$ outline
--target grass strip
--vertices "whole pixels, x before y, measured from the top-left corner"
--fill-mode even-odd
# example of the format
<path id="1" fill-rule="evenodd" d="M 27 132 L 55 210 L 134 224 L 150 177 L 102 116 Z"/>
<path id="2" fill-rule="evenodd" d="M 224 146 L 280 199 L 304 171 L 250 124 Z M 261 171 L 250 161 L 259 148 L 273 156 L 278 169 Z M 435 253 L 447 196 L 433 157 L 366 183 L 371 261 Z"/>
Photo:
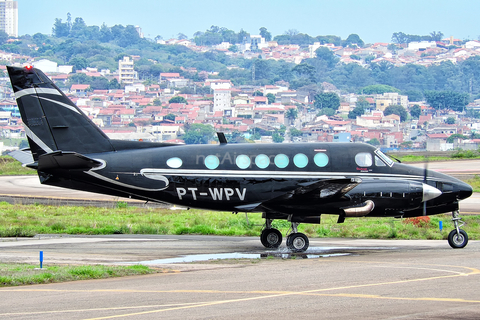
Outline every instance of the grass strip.
<path id="1" fill-rule="evenodd" d="M 47 266 L 41 269 L 37 266 L 26 264 L 10 264 L 0 263 L 0 287 L 39 284 L 54 283 L 81 280 L 98 279 L 157 273 L 166 272 L 168 271 L 161 269 L 153 269 L 142 265 L 124 266 L 106 266 L 102 265 L 80 266 L 65 266 L 61 265 Z"/>
<path id="2" fill-rule="evenodd" d="M 234 215 L 226 212 L 216 212 L 201 210 L 174 210 L 131 207 L 110 208 L 36 205 L 12 205 L 5 202 L 0 202 L 0 237 L 26 237 L 41 234 L 103 235 L 112 234 L 186 234 L 248 236 L 259 236 L 264 223 L 260 213 L 254 213 L 248 214 L 248 222 L 243 214 Z M 447 239 L 448 233 L 454 228 L 451 219 L 451 214 L 429 216 L 429 221 L 416 222 L 409 219 L 381 218 L 349 218 L 342 224 L 336 224 L 338 216 L 332 215 L 322 215 L 322 224 L 318 225 L 310 224 L 300 224 L 299 231 L 304 233 L 311 237 L 338 237 L 380 239 Z M 466 223 L 463 228 L 468 234 L 470 239 L 480 239 L 480 216 L 470 215 L 461 216 Z M 290 227 L 290 222 L 283 220 L 274 220 L 273 226 L 285 234 Z M 443 222 L 444 229 L 439 231 L 439 221 Z"/>
<path id="3" fill-rule="evenodd" d="M 36 170 L 31 169 L 29 168 L 23 167 L 21 163 L 13 158 L 9 156 L 0 156 L 0 175 L 32 175 L 37 173 Z"/>

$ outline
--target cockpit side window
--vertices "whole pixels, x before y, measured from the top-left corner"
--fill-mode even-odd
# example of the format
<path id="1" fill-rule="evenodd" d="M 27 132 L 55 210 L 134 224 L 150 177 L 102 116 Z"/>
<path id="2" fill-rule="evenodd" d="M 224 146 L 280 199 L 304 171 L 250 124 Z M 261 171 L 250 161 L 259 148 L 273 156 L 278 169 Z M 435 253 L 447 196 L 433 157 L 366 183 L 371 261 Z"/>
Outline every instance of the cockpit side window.
<path id="1" fill-rule="evenodd" d="M 372 154 L 367 152 L 360 152 L 362 153 L 358 153 L 355 157 L 355 161 L 358 167 L 368 167 L 372 166 L 373 162 Z"/>
<path id="2" fill-rule="evenodd" d="M 390 167 L 392 167 L 394 163 L 392 159 L 391 159 L 386 155 L 378 149 L 374 151 L 377 157 L 378 156 L 384 163 Z"/>
<path id="3" fill-rule="evenodd" d="M 377 156 L 375 156 L 375 165 L 378 167 L 384 167 L 387 165 Z"/>

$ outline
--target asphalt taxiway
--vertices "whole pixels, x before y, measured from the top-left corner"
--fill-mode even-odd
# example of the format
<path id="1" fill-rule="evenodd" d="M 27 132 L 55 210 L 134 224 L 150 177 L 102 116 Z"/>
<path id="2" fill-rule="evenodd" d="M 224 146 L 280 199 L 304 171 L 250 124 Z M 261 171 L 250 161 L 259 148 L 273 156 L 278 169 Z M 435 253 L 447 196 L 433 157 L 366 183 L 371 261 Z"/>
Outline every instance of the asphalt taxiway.
<path id="1" fill-rule="evenodd" d="M 311 239 L 311 246 L 305 254 L 293 256 L 284 248 L 274 251 L 266 251 L 255 237 L 169 236 L 119 235 L 97 237 L 43 237 L 31 239 L 4 239 L 0 243 L 0 260 L 36 263 L 40 249 L 44 252 L 44 266 L 60 263 L 77 264 L 123 264 L 140 263 L 164 269 L 164 273 L 151 275 L 99 280 L 80 281 L 55 284 L 0 288 L 0 319 L 113 319 L 117 318 L 146 319 L 255 319 L 278 318 L 335 319 L 480 319 L 480 241 L 471 241 L 466 248 L 454 250 L 449 247 L 446 241 L 325 239 Z M 186 261 L 192 261 L 200 255 L 201 260 L 193 263 L 167 263 L 165 259 L 184 257 Z M 205 261 L 209 258 L 232 257 L 236 259 Z"/>

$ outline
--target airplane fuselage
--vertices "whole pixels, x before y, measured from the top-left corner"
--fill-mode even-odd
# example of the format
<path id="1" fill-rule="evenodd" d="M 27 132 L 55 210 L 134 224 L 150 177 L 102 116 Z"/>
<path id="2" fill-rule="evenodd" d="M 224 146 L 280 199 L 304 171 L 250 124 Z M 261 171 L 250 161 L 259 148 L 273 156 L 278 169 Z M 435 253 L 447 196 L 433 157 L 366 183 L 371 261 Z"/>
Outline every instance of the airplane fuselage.
<path id="1" fill-rule="evenodd" d="M 112 194 L 139 199 L 166 202 L 188 207 L 228 211 L 255 211 L 312 216 L 323 214 L 343 214 L 343 209 L 360 205 L 371 199 L 376 207 L 367 215 L 372 216 L 414 216 L 422 214 L 423 184 L 425 170 L 393 162 L 370 145 L 349 143 L 307 143 L 289 145 L 279 144 L 180 145 L 92 154 L 86 156 L 104 162 L 103 166 L 84 172 L 69 171 L 70 179 L 55 179 L 64 176 L 66 172 L 52 175 L 45 183 L 72 187 L 76 181 L 80 182 L 78 189 L 84 184 L 99 186 L 105 194 L 105 187 Z M 442 191 L 442 195 L 427 202 L 427 215 L 451 211 L 456 208 L 463 189 L 468 191 L 470 187 L 455 178 L 428 170 L 426 183 Z M 327 181 L 329 185 L 339 182 L 340 186 L 329 193 L 328 188 L 315 188 L 304 195 L 298 194 L 289 198 L 284 196 L 303 185 L 307 187 L 320 181 Z M 347 185 L 352 189 L 339 193 L 340 187 Z"/>

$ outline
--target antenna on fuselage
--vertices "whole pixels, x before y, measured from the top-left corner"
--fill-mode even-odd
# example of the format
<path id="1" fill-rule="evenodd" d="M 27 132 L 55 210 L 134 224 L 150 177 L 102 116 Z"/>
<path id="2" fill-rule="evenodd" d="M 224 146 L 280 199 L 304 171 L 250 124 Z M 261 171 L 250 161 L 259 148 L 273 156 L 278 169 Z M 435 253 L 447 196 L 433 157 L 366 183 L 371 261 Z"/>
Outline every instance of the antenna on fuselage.
<path id="1" fill-rule="evenodd" d="M 217 132 L 217 136 L 220 143 L 220 144 L 224 145 L 222 144 L 227 144 L 227 140 L 223 132 Z"/>

